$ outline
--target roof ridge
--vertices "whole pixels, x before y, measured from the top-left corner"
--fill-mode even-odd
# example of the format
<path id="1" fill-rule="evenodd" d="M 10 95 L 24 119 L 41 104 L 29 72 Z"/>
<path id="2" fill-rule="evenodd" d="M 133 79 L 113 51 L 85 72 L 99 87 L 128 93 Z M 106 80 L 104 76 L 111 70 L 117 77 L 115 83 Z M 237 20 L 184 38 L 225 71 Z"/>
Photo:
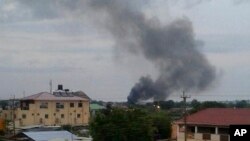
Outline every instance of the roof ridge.
<path id="1" fill-rule="evenodd" d="M 34 99 L 39 98 L 41 95 L 46 94 L 49 92 L 41 92 L 37 94 L 36 95 L 35 93 L 36 97 L 34 97 Z"/>

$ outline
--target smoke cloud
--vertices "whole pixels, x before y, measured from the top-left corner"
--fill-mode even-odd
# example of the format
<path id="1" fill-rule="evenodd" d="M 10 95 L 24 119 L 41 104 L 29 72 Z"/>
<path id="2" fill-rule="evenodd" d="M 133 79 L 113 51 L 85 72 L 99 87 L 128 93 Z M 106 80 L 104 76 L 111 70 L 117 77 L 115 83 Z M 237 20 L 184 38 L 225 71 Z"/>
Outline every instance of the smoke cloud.
<path id="1" fill-rule="evenodd" d="M 157 100 L 163 100 L 173 93 L 180 90 L 191 91 L 203 91 L 211 85 L 216 76 L 215 68 L 209 64 L 209 63 L 202 53 L 198 49 L 198 42 L 195 38 L 191 21 L 187 18 L 182 18 L 171 21 L 166 25 L 163 25 L 157 18 L 149 19 L 142 13 L 142 8 L 146 1 L 144 0 L 135 0 L 131 1 L 121 0 L 77 0 L 73 1 L 65 0 L 64 1 L 58 0 L 53 1 L 48 0 L 41 2 L 30 0 L 21 1 L 11 0 L 15 2 L 14 5 L 5 1 L 7 7 L 3 8 L 6 11 L 10 11 L 16 8 L 20 7 L 20 9 L 29 9 L 22 12 L 24 16 L 18 15 L 16 19 L 25 19 L 29 20 L 38 18 L 39 20 L 44 19 L 54 19 L 60 17 L 76 18 L 86 14 L 92 16 L 89 18 L 100 18 L 99 22 L 111 33 L 116 42 L 116 49 L 121 52 L 127 51 L 131 54 L 144 56 L 149 61 L 153 63 L 159 72 L 159 76 L 155 79 L 153 79 L 149 76 L 142 76 L 132 89 L 128 97 L 128 102 L 135 103 L 142 100 L 152 99 Z M 12 19 L 14 15 L 9 12 L 4 12 L 10 14 L 4 15 L 0 15 L 5 22 Z M 198 4 L 204 0 L 196 0 Z M 237 0 L 240 2 L 244 0 Z"/>
<path id="2" fill-rule="evenodd" d="M 94 9 L 106 16 L 107 21 L 106 27 L 111 33 L 115 39 L 117 48 L 122 51 L 126 50 L 134 55 L 141 54 L 148 60 L 154 64 L 159 72 L 159 75 L 155 81 L 149 76 L 142 76 L 132 89 L 128 97 L 128 102 L 135 103 L 142 100 L 154 99 L 155 100 L 163 100 L 173 93 L 179 90 L 183 90 L 190 91 L 188 90 L 200 91 L 205 90 L 213 81 L 216 77 L 215 68 L 209 64 L 209 63 L 202 53 L 201 54 L 197 48 L 199 42 L 195 39 L 191 21 L 187 18 L 175 19 L 177 20 L 171 22 L 167 25 L 162 25 L 157 18 L 151 19 L 146 19 L 144 14 L 137 7 L 126 1 L 108 0 L 92 0 L 88 2 Z"/>

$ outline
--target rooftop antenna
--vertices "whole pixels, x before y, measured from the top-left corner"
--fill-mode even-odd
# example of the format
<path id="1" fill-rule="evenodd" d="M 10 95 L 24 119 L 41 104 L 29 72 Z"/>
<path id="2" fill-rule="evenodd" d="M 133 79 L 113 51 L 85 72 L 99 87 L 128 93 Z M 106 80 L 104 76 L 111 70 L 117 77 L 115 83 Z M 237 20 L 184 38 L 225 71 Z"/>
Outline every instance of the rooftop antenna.
<path id="1" fill-rule="evenodd" d="M 51 79 L 49 83 L 50 88 L 50 92 L 52 95 L 52 81 Z"/>

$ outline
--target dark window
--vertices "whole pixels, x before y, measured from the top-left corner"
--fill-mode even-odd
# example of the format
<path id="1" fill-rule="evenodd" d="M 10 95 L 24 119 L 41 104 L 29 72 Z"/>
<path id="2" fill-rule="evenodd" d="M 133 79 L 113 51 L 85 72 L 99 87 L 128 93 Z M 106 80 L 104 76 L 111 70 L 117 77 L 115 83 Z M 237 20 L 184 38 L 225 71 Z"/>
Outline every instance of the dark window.
<path id="1" fill-rule="evenodd" d="M 70 107 L 74 107 L 74 103 L 70 103 Z"/>
<path id="2" fill-rule="evenodd" d="M 29 104 L 25 102 L 21 102 L 21 110 L 29 110 Z"/>
<path id="3" fill-rule="evenodd" d="M 40 104 L 40 108 L 43 109 L 47 109 L 48 107 L 48 103 L 47 102 L 43 102 Z"/>
<path id="4" fill-rule="evenodd" d="M 26 114 L 22 114 L 22 118 L 25 119 L 26 119 Z"/>
<path id="5" fill-rule="evenodd" d="M 211 134 L 205 133 L 203 135 L 203 140 L 211 140 Z"/>
<path id="6" fill-rule="evenodd" d="M 187 126 L 187 132 L 190 133 L 195 133 L 195 126 Z"/>
<path id="7" fill-rule="evenodd" d="M 78 107 L 82 107 L 82 103 L 80 103 L 82 102 L 78 103 Z"/>
<path id="8" fill-rule="evenodd" d="M 38 116 L 41 114 L 37 113 L 37 117 Z"/>
<path id="9" fill-rule="evenodd" d="M 198 127 L 198 133 L 206 133 L 215 134 L 215 127 Z"/>
<path id="10" fill-rule="evenodd" d="M 218 134 L 229 134 L 229 129 L 227 128 L 219 128 L 218 130 Z"/>
<path id="11" fill-rule="evenodd" d="M 77 118 L 80 118 L 81 116 L 81 114 L 77 114 Z"/>
<path id="12" fill-rule="evenodd" d="M 34 116 L 34 113 L 32 113 L 32 116 Z"/>
<path id="13" fill-rule="evenodd" d="M 48 119 L 49 115 L 47 114 L 45 114 L 45 118 Z"/>
<path id="14" fill-rule="evenodd" d="M 64 114 L 61 114 L 61 118 L 64 118 Z"/>
<path id="15" fill-rule="evenodd" d="M 62 103 L 56 103 L 56 108 L 61 109 L 65 108 L 64 107 L 64 104 Z"/>

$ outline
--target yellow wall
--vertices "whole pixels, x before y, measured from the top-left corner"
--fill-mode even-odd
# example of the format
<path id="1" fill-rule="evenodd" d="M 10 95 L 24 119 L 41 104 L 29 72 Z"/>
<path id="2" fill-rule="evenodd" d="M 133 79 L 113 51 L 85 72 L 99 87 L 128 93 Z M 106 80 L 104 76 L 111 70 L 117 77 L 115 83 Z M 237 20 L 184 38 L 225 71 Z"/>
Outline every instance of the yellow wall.
<path id="1" fill-rule="evenodd" d="M 16 122 L 15 122 L 17 126 L 25 126 L 42 124 L 43 125 L 68 125 L 66 124 L 75 125 L 87 125 L 89 121 L 89 115 L 90 117 L 89 108 L 89 101 L 47 101 L 48 103 L 48 108 L 44 109 L 45 108 L 40 108 L 40 104 L 43 102 L 47 102 L 45 101 L 35 101 L 34 104 L 29 104 L 29 110 L 22 110 L 19 108 L 15 110 L 16 118 L 15 117 Z M 8 117 L 4 119 L 12 119 L 10 111 L 9 110 L 1 113 L 1 117 L 6 114 L 7 116 Z M 56 104 L 57 102 L 61 103 L 64 105 L 64 109 L 56 108 Z M 82 102 L 82 107 L 78 107 L 78 102 Z M 74 103 L 74 108 L 70 107 L 70 103 Z M 46 113 L 48 116 L 48 118 L 45 118 Z M 78 114 L 80 114 L 80 117 L 78 117 Z M 64 117 L 61 116 L 63 115 Z"/>

